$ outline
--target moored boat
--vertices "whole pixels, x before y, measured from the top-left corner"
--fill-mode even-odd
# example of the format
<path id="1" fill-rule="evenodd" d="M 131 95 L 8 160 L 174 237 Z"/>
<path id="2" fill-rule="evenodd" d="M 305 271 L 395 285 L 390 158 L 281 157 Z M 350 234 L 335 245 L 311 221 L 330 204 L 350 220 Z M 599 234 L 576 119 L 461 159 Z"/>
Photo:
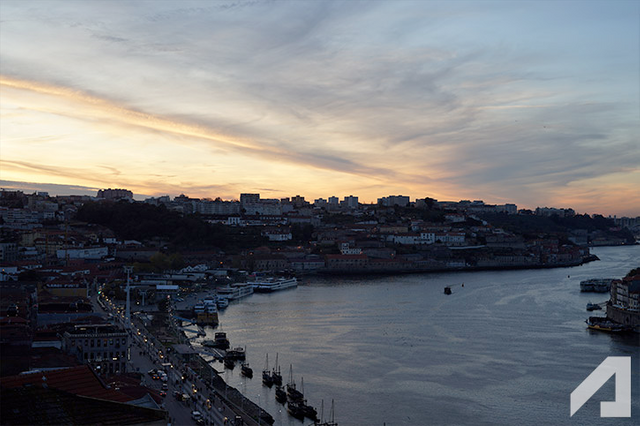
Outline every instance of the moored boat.
<path id="1" fill-rule="evenodd" d="M 294 401 L 290 400 L 287 403 L 287 411 L 294 417 L 300 420 L 303 420 L 305 416 L 304 410 L 300 401 L 292 400 Z"/>
<path id="2" fill-rule="evenodd" d="M 619 333 L 632 332 L 634 328 L 625 325 L 614 322 L 609 319 L 605 317 L 589 317 L 589 319 L 585 321 L 589 329 L 590 329 L 615 333 Z"/>
<path id="3" fill-rule="evenodd" d="M 602 310 L 602 308 L 599 304 L 595 304 L 590 302 L 586 305 L 586 310 L 589 311 L 598 310 Z"/>
<path id="4" fill-rule="evenodd" d="M 270 372 L 268 364 L 268 355 L 267 353 L 266 358 L 265 367 L 262 372 L 262 383 L 269 387 L 273 386 L 273 379 Z"/>
<path id="5" fill-rule="evenodd" d="M 276 359 L 275 366 L 271 374 L 271 378 L 272 378 L 274 384 L 278 386 L 282 386 L 282 377 L 278 363 L 278 352 L 276 355 Z"/>
<path id="6" fill-rule="evenodd" d="M 243 363 L 241 366 L 241 374 L 249 378 L 252 378 L 253 376 L 253 371 L 251 367 L 250 367 L 248 363 Z"/>
<path id="7" fill-rule="evenodd" d="M 286 278 L 280 277 L 278 278 L 269 278 L 259 281 L 248 283 L 254 286 L 253 287 L 255 292 L 264 293 L 268 293 L 295 287 L 298 285 L 296 277 L 290 278 Z"/>
<path id="8" fill-rule="evenodd" d="M 248 283 L 236 283 L 223 287 L 217 289 L 218 297 L 225 297 L 228 301 L 237 300 L 246 297 L 254 293 L 254 286 Z"/>
<path id="9" fill-rule="evenodd" d="M 284 404 L 287 400 L 287 394 L 285 390 L 280 386 L 276 386 L 275 395 L 275 399 L 279 402 Z"/>
<path id="10" fill-rule="evenodd" d="M 227 359 L 236 360 L 244 360 L 246 357 L 245 349 L 241 347 L 237 347 L 227 351 L 226 354 L 225 358 Z"/>
<path id="11" fill-rule="evenodd" d="M 292 365 L 290 365 L 290 372 L 289 381 L 286 386 L 287 396 L 289 400 L 295 401 L 299 401 L 303 399 L 304 397 L 303 393 L 296 389 L 296 385 L 295 382 L 293 378 L 292 369 Z"/>
<path id="12" fill-rule="evenodd" d="M 444 288 L 444 294 L 448 295 L 452 294 L 451 287 L 448 286 Z"/>

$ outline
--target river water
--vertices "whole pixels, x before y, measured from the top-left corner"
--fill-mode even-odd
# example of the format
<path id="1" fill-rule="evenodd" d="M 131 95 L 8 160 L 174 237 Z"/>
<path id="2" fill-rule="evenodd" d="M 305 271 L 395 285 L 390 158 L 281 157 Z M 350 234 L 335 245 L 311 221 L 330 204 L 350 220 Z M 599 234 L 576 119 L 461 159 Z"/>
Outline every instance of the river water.
<path id="1" fill-rule="evenodd" d="M 595 248 L 591 251 L 602 260 L 577 267 L 552 269 L 447 273 L 368 277 L 306 277 L 297 288 L 270 294 L 256 294 L 232 304 L 220 314 L 220 329 L 227 332 L 233 346 L 246 346 L 248 361 L 254 369 L 254 379 L 241 377 L 239 367 L 229 372 L 219 363 L 213 363 L 228 382 L 271 413 L 277 425 L 300 425 L 304 424 L 290 417 L 284 407 L 275 401 L 274 390 L 261 385 L 261 374 L 267 353 L 272 367 L 277 353 L 283 376 L 287 383 L 291 365 L 298 389 L 303 376 L 305 396 L 319 410 L 324 399 L 324 417 L 328 418 L 331 399 L 335 399 L 335 419 L 339 425 L 405 425 L 640 424 L 640 337 L 634 335 L 624 337 L 588 330 L 584 322 L 589 315 L 585 308 L 587 302 L 604 302 L 609 294 L 579 293 L 579 281 L 590 278 L 624 276 L 630 269 L 640 266 L 640 246 Z M 570 419 L 570 394 L 606 357 L 613 356 L 632 356 L 632 419 L 600 419 L 600 400 L 614 400 L 614 380 L 610 380 Z M 443 295 L 444 286 L 452 286 L 453 295 Z M 213 330 L 207 328 L 208 338 L 212 338 Z"/>

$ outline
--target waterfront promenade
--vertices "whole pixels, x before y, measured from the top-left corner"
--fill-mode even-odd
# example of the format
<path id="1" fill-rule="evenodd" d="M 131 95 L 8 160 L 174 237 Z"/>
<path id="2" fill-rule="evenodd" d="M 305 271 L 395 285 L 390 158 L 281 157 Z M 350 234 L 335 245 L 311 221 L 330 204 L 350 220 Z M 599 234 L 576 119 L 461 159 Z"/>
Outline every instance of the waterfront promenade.
<path id="1" fill-rule="evenodd" d="M 195 425 L 199 424 L 191 417 L 192 411 L 200 411 L 203 420 L 200 424 L 222 426 L 240 424 L 251 426 L 259 424 L 239 407 L 229 401 L 194 371 L 186 365 L 174 354 L 168 353 L 167 349 L 150 333 L 139 319 L 133 317 L 130 332 L 131 339 L 130 350 L 129 371 L 143 373 L 142 385 L 160 392 L 164 383 L 160 380 L 154 380 L 147 372 L 153 369 L 165 370 L 168 377 L 166 395 L 161 406 L 169 412 L 169 425 Z M 115 308 L 106 303 L 104 310 L 98 302 L 95 293 L 92 300 L 96 313 L 112 314 L 116 322 L 125 326 L 125 319 Z M 175 392 L 190 396 L 185 400 L 179 400 L 173 396 Z M 234 423 L 241 418 L 243 423 Z"/>

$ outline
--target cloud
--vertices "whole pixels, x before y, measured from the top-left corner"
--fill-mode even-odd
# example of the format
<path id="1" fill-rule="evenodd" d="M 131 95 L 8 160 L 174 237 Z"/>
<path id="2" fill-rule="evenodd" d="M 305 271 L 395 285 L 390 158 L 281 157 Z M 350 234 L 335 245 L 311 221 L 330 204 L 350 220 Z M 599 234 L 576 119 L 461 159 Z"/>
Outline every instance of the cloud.
<path id="1" fill-rule="evenodd" d="M 252 180 L 257 188 L 293 187 L 289 174 L 301 186 L 293 192 L 318 194 L 329 183 L 349 192 L 365 191 L 372 200 L 388 191 L 452 198 L 483 198 L 483 194 L 520 203 L 545 203 L 545 194 L 570 193 L 577 185 L 614 175 L 635 183 L 634 164 L 638 165 L 638 50 L 636 6 L 590 2 L 577 15 L 569 3 L 547 4 L 488 2 L 294 2 L 258 1 L 234 2 L 149 2 L 34 3 L 28 9 L 15 2 L 4 8 L 0 55 L 3 61 L 3 93 L 23 92 L 12 99 L 32 99 L 20 114 L 36 113 L 93 126 L 95 149 L 127 145 L 126 164 L 91 163 L 119 171 L 118 180 L 132 173 L 135 156 L 149 161 L 131 180 L 148 186 L 166 184 L 205 191 L 212 172 L 220 185 L 235 189 Z M 62 142 L 76 137 L 68 125 L 63 133 L 33 135 L 20 139 L 63 148 Z M 19 135 L 3 131 L 3 142 L 16 143 L 5 151 L 17 155 Z M 44 168 L 58 166 L 43 159 L 28 159 Z M 161 165 L 161 154 L 183 167 L 175 164 Z M 16 163 L 27 159 L 2 156 Z"/>

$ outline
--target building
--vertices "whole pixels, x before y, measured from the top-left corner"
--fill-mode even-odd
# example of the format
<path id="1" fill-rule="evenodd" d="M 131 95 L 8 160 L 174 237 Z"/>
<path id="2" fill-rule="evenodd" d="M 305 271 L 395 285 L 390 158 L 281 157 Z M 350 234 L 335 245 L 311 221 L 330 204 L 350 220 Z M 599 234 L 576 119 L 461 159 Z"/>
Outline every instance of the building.
<path id="1" fill-rule="evenodd" d="M 407 207 L 410 203 L 410 196 L 395 195 L 391 195 L 387 197 L 383 197 L 378 199 L 378 204 L 382 206 L 391 207 L 395 205 L 402 207 Z"/>
<path id="2" fill-rule="evenodd" d="M 248 204 L 256 204 L 260 202 L 260 194 L 256 194 L 244 193 L 240 195 L 240 203 L 243 208 Z"/>
<path id="3" fill-rule="evenodd" d="M 359 197 L 350 195 L 351 196 L 345 196 L 342 202 L 341 203 L 342 207 L 344 207 L 350 209 L 357 209 L 359 206 L 358 198 Z"/>
<path id="4" fill-rule="evenodd" d="M 111 324 L 88 324 L 84 325 L 77 325 L 63 334 L 63 351 L 75 356 L 81 363 L 92 365 L 95 370 L 102 374 L 114 374 L 126 372 L 126 365 L 129 358 L 129 335 L 125 330 Z"/>
<path id="5" fill-rule="evenodd" d="M 627 277 L 622 280 L 613 280 L 611 288 L 611 302 L 613 306 L 623 309 L 638 312 L 639 310 L 640 282 L 640 275 L 631 277 Z"/>
<path id="6" fill-rule="evenodd" d="M 110 188 L 106 189 L 102 189 L 98 191 L 97 196 L 98 199 L 111 200 L 123 200 L 121 199 L 129 200 L 133 200 L 133 194 L 131 191 L 124 189 L 113 189 Z"/>

